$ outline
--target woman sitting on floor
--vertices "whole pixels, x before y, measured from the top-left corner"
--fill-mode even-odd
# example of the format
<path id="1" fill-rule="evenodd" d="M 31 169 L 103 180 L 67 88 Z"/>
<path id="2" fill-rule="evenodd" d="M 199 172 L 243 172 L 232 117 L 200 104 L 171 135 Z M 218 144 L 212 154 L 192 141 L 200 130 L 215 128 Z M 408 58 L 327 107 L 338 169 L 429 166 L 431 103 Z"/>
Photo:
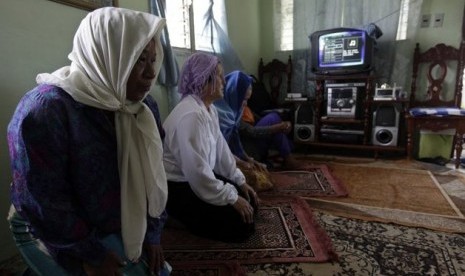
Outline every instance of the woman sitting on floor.
<path id="1" fill-rule="evenodd" d="M 291 154 L 292 145 L 287 135 L 293 127 L 289 121 L 283 121 L 278 113 L 272 112 L 261 118 L 253 114 L 247 106 L 247 100 L 252 96 L 252 78 L 246 74 L 240 71 L 234 71 L 226 76 L 226 86 L 223 99 L 216 101 L 215 104 L 218 110 L 221 130 L 233 153 L 242 162 L 247 162 L 249 167 L 254 167 L 259 168 L 261 163 L 258 163 L 255 159 L 271 165 L 267 158 L 270 149 L 277 149 L 284 161 L 283 168 L 288 169 L 295 169 L 299 167 L 298 163 Z M 246 152 L 251 153 L 254 158 L 250 157 Z"/>
<path id="2" fill-rule="evenodd" d="M 258 198 L 256 193 L 246 182 L 244 175 L 236 166 L 236 162 L 220 130 L 217 111 L 212 103 L 223 96 L 223 87 L 224 83 L 223 68 L 218 58 L 212 55 L 201 53 L 195 53 L 187 59 L 182 70 L 179 87 L 182 99 L 169 115 L 163 125 L 166 132 L 164 148 L 164 163 L 167 175 L 169 196 L 167 206 L 167 210 L 170 216 L 182 223 L 194 234 L 213 239 L 229 242 L 243 241 L 255 232 L 254 216 L 258 206 Z"/>

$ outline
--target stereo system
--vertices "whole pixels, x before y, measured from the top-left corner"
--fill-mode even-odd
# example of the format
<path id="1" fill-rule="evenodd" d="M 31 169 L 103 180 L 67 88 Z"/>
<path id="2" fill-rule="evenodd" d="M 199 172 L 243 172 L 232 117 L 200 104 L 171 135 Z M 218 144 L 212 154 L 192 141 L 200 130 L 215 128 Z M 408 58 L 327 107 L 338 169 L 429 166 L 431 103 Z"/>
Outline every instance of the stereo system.
<path id="1" fill-rule="evenodd" d="M 295 111 L 294 122 L 294 142 L 311 142 L 315 140 L 315 124 L 314 111 L 312 105 L 308 103 L 301 103 Z"/>
<path id="2" fill-rule="evenodd" d="M 384 83 L 381 87 L 377 87 L 375 88 L 375 92 L 373 100 L 377 101 L 394 100 L 401 99 L 405 99 L 408 97 L 407 96 L 406 92 L 402 90 L 402 87 L 399 87 L 394 84 L 394 87 L 390 87 L 389 85 L 385 84 Z"/>
<path id="3" fill-rule="evenodd" d="M 382 104 L 377 106 L 376 110 L 373 113 L 373 120 L 372 143 L 373 145 L 386 146 L 397 146 L 398 142 L 399 123 L 399 119 L 400 115 L 399 107 L 394 104 Z"/>
<path id="4" fill-rule="evenodd" d="M 356 117 L 357 101 L 357 97 L 360 96 L 359 89 L 360 87 L 364 87 L 366 83 L 327 83 L 325 87 L 327 94 L 327 117 L 337 117 L 354 118 Z"/>
<path id="5" fill-rule="evenodd" d="M 401 106 L 395 103 L 380 103 L 375 106 L 372 119 L 373 123 L 372 127 L 371 140 L 373 145 L 382 146 L 397 146 L 399 133 L 400 112 Z M 365 83 L 329 83 L 325 85 L 327 94 L 327 116 L 339 118 L 355 118 L 357 115 L 357 99 L 361 98 L 360 88 L 365 87 Z M 306 102 L 298 105 L 294 114 L 294 129 L 293 136 L 295 142 L 312 142 L 316 140 L 315 133 L 315 115 L 312 103 Z M 321 137 L 321 141 L 347 143 L 362 143 L 365 132 L 363 128 L 344 124 L 343 125 L 323 124 L 320 129 Z"/>

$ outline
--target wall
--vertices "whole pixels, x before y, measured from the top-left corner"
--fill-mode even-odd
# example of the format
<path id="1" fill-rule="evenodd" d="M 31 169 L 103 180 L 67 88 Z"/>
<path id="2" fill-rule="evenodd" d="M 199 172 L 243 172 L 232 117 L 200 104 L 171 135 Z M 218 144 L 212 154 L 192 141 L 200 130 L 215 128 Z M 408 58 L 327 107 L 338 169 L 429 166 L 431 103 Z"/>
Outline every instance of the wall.
<path id="1" fill-rule="evenodd" d="M 260 42 L 259 46 L 261 55 L 260 56 L 264 61 L 265 63 L 270 61 L 274 58 L 277 58 L 276 53 L 274 47 L 273 10 L 273 6 L 272 1 L 268 0 L 260 0 L 260 31 L 261 29 L 260 36 Z M 284 58 L 280 60 L 285 60 Z"/>
<path id="2" fill-rule="evenodd" d="M 426 49 L 433 46 L 438 43 L 443 43 L 457 47 L 459 46 L 461 37 L 462 19 L 464 12 L 465 0 L 450 0 L 446 1 L 436 0 L 423 0 L 422 10 L 422 14 L 431 14 L 433 22 L 434 14 L 439 13 L 445 13 L 443 27 L 434 27 L 431 21 L 430 27 L 424 28 L 420 28 L 417 34 L 417 41 L 420 45 L 421 49 Z"/>
<path id="3" fill-rule="evenodd" d="M 260 52 L 260 47 L 259 49 L 261 30 L 259 25 L 261 13 L 258 0 L 225 0 L 227 14 L 228 34 L 234 48 L 243 64 L 245 71 L 251 74 L 256 74 L 258 67 Z"/>

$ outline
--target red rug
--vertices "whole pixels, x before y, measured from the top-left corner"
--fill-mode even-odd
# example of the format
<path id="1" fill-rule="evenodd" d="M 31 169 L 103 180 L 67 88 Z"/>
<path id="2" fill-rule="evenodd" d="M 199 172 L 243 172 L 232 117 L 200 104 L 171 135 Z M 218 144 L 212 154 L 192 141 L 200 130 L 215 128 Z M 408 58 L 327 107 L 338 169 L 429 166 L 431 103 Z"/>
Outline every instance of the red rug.
<path id="1" fill-rule="evenodd" d="M 336 178 L 331 173 L 330 168 L 326 165 L 308 165 L 305 170 L 295 171 L 287 171 L 271 172 L 271 176 L 275 185 L 273 189 L 263 192 L 264 195 L 284 195 L 306 197 L 343 197 L 348 195 L 348 192 L 345 186 Z"/>
<path id="2" fill-rule="evenodd" d="M 330 239 L 325 232 L 315 221 L 310 209 L 305 201 L 297 197 L 263 197 L 256 221 L 256 233 L 243 243 L 226 243 L 207 239 L 195 236 L 184 230 L 169 228 L 165 228 L 162 238 L 162 245 L 164 249 L 164 255 L 168 262 L 173 263 L 184 261 L 201 263 L 223 261 L 236 261 L 242 264 L 250 264 L 284 262 L 325 262 L 336 258 Z"/>

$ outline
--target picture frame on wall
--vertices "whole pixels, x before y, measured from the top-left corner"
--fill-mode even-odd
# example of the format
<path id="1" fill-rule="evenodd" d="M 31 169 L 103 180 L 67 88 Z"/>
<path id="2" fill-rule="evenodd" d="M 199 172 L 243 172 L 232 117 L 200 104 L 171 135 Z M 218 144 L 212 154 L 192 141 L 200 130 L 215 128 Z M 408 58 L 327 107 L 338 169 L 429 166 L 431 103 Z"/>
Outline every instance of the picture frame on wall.
<path id="1" fill-rule="evenodd" d="M 89 10 L 89 11 L 108 6 L 112 6 L 116 7 L 117 5 L 117 0 L 50 0 L 52 1 L 71 6 L 82 9 Z"/>

